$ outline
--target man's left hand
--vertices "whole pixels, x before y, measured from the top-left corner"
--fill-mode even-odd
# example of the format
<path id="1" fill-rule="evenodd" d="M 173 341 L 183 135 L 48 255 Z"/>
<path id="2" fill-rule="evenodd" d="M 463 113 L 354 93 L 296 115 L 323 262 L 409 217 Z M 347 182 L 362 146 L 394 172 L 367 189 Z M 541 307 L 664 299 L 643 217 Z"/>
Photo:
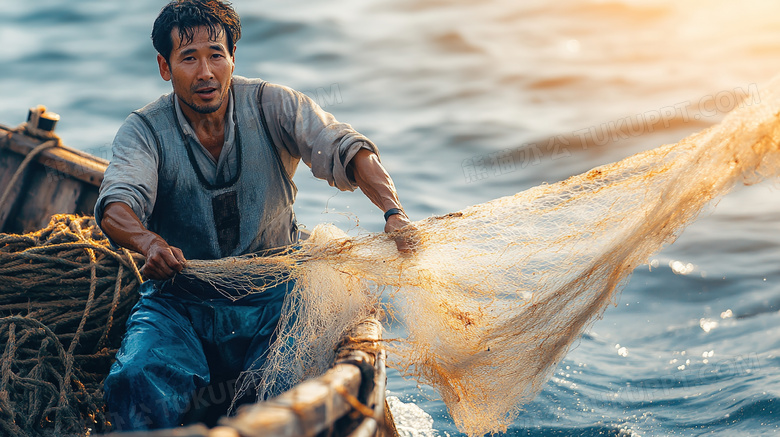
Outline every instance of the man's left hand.
<path id="1" fill-rule="evenodd" d="M 417 246 L 418 241 L 416 228 L 404 214 L 396 214 L 389 216 L 384 229 L 385 233 L 394 233 L 394 238 L 399 252 L 407 254 L 414 252 Z"/>

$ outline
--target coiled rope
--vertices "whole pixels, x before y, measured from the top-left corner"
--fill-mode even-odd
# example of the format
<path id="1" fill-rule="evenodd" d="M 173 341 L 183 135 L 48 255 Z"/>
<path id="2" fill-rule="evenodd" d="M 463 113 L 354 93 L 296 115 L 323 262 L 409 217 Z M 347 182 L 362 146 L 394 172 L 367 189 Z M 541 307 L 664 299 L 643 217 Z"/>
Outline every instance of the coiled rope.
<path id="1" fill-rule="evenodd" d="M 121 341 L 125 322 L 137 298 L 136 288 L 142 280 L 138 267 L 143 258 L 124 249 L 113 250 L 92 218 L 62 214 L 53 216 L 47 228 L 24 235 L 0 234 L 0 351 L 2 358 L 0 369 L 0 435 L 28 436 L 79 435 L 107 431 L 109 423 L 102 397 L 102 384 Z"/>

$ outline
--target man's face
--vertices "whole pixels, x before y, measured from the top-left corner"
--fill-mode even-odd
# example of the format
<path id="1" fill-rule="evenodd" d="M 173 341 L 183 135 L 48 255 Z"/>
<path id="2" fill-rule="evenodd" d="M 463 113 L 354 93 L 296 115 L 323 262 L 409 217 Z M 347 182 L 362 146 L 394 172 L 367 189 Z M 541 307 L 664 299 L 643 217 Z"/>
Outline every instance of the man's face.
<path id="1" fill-rule="evenodd" d="M 177 27 L 172 30 L 173 49 L 167 62 L 161 55 L 157 57 L 161 75 L 163 79 L 172 81 L 174 91 L 182 103 L 194 111 L 201 114 L 209 114 L 218 110 L 226 101 L 234 68 L 234 56 L 230 55 L 225 32 L 221 30 L 217 35 L 216 40 L 210 40 L 208 30 L 205 26 L 199 26 L 193 30 L 193 38 L 191 42 L 183 45 Z"/>

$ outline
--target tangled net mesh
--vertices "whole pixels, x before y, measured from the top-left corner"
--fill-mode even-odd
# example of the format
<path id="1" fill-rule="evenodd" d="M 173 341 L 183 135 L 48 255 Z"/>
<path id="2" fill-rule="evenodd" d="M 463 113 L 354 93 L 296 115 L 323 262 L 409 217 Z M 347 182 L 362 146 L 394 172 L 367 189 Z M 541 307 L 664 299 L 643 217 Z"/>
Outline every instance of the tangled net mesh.
<path id="1" fill-rule="evenodd" d="M 779 140 L 780 85 L 776 79 L 757 97 L 725 117 L 721 123 L 674 144 L 647 151 L 551 185 L 545 185 L 446 215 L 416 222 L 417 250 L 411 255 L 399 255 L 391 238 L 383 233 L 350 238 L 331 226 L 320 225 L 298 250 L 263 258 L 242 258 L 189 263 L 185 272 L 223 287 L 242 288 L 246 294 L 264 290 L 246 278 L 259 274 L 282 281 L 288 275 L 297 282 L 285 308 L 277 342 L 273 345 L 265 367 L 248 375 L 247 385 L 255 385 L 261 398 L 273 394 L 288 383 L 323 370 L 341 333 L 382 302 L 377 295 L 389 289 L 386 311 L 398 318 L 408 333 L 406 339 L 388 344 L 391 363 L 403 373 L 438 389 L 460 431 L 475 435 L 505 430 L 518 415 L 523 404 L 533 399 L 577 338 L 615 299 L 634 269 L 665 245 L 671 243 L 710 201 L 730 191 L 737 184 L 753 184 L 780 171 Z"/>
<path id="2" fill-rule="evenodd" d="M 55 215 L 45 229 L 24 235 L 0 234 L 0 351 L 2 358 L 0 369 L 0 435 L 19 436 L 83 435 L 109 430 L 109 421 L 104 407 L 102 385 L 121 340 L 126 319 L 137 298 L 136 289 L 141 278 L 136 263 L 143 259 L 124 250 L 113 251 L 91 217 L 64 215 Z"/>

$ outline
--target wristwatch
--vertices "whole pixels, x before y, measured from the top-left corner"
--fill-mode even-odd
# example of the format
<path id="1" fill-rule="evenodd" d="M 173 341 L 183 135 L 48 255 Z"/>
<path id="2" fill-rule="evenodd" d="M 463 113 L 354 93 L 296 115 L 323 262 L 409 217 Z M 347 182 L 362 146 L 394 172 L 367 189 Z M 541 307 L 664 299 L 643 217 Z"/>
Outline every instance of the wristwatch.
<path id="1" fill-rule="evenodd" d="M 384 218 L 386 222 L 388 220 L 390 216 L 398 214 L 405 214 L 403 210 L 399 208 L 389 208 L 384 214 Z"/>

